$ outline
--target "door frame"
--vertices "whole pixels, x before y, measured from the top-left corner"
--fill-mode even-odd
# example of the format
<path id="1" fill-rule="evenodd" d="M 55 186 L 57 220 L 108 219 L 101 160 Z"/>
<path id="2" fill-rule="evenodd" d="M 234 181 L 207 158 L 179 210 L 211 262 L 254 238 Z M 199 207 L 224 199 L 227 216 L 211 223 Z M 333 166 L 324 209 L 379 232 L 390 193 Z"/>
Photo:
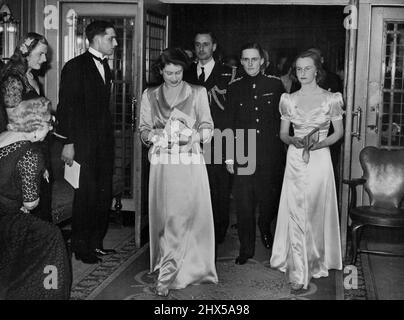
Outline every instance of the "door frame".
<path id="1" fill-rule="evenodd" d="M 35 3 L 35 28 L 37 32 L 43 34 L 47 39 L 52 50 L 51 55 L 50 69 L 46 74 L 44 82 L 44 88 L 46 96 L 51 100 L 55 111 L 58 100 L 58 92 L 60 80 L 61 64 L 61 33 L 62 19 L 66 19 L 62 16 L 62 5 L 68 3 L 92 4 L 96 3 L 105 4 L 118 4 L 133 5 L 135 9 L 135 38 L 137 39 L 136 52 L 136 57 L 133 61 L 135 73 L 134 78 L 135 83 L 133 95 L 139 102 L 143 89 L 144 81 L 143 82 L 144 66 L 143 62 L 144 40 L 144 2 L 149 0 L 120 0 L 116 1 L 110 0 L 99 0 L 95 1 L 85 0 L 37 0 Z M 141 171 L 142 173 L 141 158 L 142 146 L 136 130 L 138 126 L 139 112 L 139 108 L 136 108 L 136 122 L 134 135 L 133 154 L 133 200 L 135 203 L 135 238 L 136 246 L 140 248 L 141 220 Z M 51 8 L 57 10 L 58 20 L 58 29 L 46 29 L 44 26 L 44 21 L 49 12 L 44 13 L 44 8 Z"/>
<path id="2" fill-rule="evenodd" d="M 358 38 L 362 40 L 358 42 L 357 57 L 357 62 L 358 66 L 356 69 L 354 104 L 355 108 L 361 107 L 362 111 L 362 115 L 360 120 L 359 127 L 354 126 L 353 130 L 357 131 L 360 135 L 359 139 L 355 137 L 352 137 L 352 158 L 350 170 L 353 178 L 359 178 L 362 174 L 362 170 L 359 161 L 359 152 L 371 142 L 367 138 L 367 123 L 369 119 L 375 119 L 374 111 L 368 110 L 369 98 L 369 89 L 368 85 L 370 78 L 371 44 L 371 34 L 373 21 L 372 20 L 372 12 L 374 8 L 379 7 L 387 8 L 396 7 L 404 8 L 402 1 L 391 1 L 387 4 L 382 1 L 368 1 L 365 3 L 359 5 Z M 358 192 L 357 204 L 361 205 L 364 201 L 362 192 Z"/>
<path id="3" fill-rule="evenodd" d="M 344 70 L 346 75 L 344 83 L 344 96 L 346 103 L 346 108 L 345 112 L 346 118 L 342 171 L 342 179 L 350 179 L 351 148 L 352 114 L 354 102 L 355 82 L 354 84 L 355 75 L 357 48 L 356 42 L 357 36 L 357 29 L 353 28 L 347 31 L 346 38 L 346 48 L 349 52 L 345 52 L 346 57 Z M 324 5 L 343 6 L 352 5 L 358 8 L 359 4 L 359 0 L 321 0 L 317 1 L 301 0 L 221 0 L 159 0 L 163 3 L 170 4 L 223 4 L 246 5 L 293 5 L 320 6 Z M 341 187 L 341 203 L 340 214 L 341 236 L 341 244 L 343 255 L 345 259 L 348 213 L 348 200 L 349 189 L 345 187 Z"/>

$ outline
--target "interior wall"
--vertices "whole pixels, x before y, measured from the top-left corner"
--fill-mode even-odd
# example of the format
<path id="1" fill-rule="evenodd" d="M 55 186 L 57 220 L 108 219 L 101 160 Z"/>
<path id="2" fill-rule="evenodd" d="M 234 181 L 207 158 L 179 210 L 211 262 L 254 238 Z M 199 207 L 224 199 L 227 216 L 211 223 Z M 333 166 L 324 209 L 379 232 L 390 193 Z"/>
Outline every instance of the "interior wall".
<path id="1" fill-rule="evenodd" d="M 343 25 L 344 15 L 342 6 L 295 6 L 287 5 L 283 6 L 275 5 L 191 5 L 176 4 L 171 6 L 172 17 L 171 22 L 171 45 L 187 48 L 193 48 L 193 36 L 198 29 L 211 29 L 217 37 L 220 50 L 223 56 L 239 53 L 239 48 L 246 42 L 256 41 L 269 51 L 271 61 L 274 62 L 279 54 L 284 53 L 294 56 L 302 50 L 312 47 L 318 47 L 323 51 L 328 68 L 335 72 L 342 69 L 344 64 L 345 32 Z"/>

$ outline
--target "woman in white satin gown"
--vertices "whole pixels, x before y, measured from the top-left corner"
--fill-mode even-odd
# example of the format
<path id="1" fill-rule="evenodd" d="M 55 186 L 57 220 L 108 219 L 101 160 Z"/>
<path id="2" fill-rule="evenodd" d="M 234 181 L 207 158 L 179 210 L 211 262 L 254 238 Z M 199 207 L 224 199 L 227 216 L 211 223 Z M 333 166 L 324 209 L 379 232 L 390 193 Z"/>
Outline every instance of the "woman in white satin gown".
<path id="1" fill-rule="evenodd" d="M 302 86 L 300 90 L 292 94 L 284 93 L 280 101 L 281 125 L 280 136 L 283 142 L 289 145 L 273 247 L 270 261 L 271 267 L 276 268 L 286 273 L 292 290 L 307 289 L 311 278 L 327 277 L 329 269 L 342 269 L 339 220 L 335 182 L 329 147 L 343 136 L 342 111 L 343 102 L 341 94 L 328 92 L 317 85 L 324 73 L 319 56 L 315 52 L 307 51 L 298 56 L 295 63 L 296 75 Z M 303 138 L 315 128 L 319 128 L 317 143 L 313 136 L 313 145 L 310 149 L 303 152 L 305 144 Z M 327 137 L 331 121 L 334 128 L 334 133 Z M 294 136 L 289 136 L 289 128 L 292 123 L 294 131 Z"/>
<path id="2" fill-rule="evenodd" d="M 185 52 L 180 49 L 165 49 L 156 64 L 164 82 L 161 86 L 146 89 L 143 94 L 140 115 L 140 128 L 141 138 L 144 143 L 151 146 L 149 153 L 150 166 L 149 189 L 150 268 L 151 272 L 158 271 L 155 293 L 162 296 L 168 295 L 170 289 L 182 289 L 190 284 L 217 283 L 218 279 L 215 267 L 215 244 L 213 218 L 208 178 L 200 144 L 209 141 L 213 133 L 213 126 L 206 89 L 201 86 L 190 85 L 182 80 L 184 68 L 188 66 L 188 59 Z M 173 125 L 167 130 L 167 122 L 172 123 L 172 114 L 182 114 L 181 120 L 190 128 L 188 137 L 180 133 L 176 140 L 174 135 L 167 138 L 166 133 L 174 129 Z"/>

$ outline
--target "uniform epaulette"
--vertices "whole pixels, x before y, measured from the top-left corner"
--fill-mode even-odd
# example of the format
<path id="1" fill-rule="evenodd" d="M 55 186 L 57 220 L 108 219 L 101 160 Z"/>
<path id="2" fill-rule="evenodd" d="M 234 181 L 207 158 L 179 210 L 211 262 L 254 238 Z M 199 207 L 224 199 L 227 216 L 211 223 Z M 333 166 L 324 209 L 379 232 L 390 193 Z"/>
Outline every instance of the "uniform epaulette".
<path id="1" fill-rule="evenodd" d="M 273 75 L 264 74 L 265 76 L 269 78 L 273 78 L 275 79 L 282 80 L 278 77 Z"/>
<path id="2" fill-rule="evenodd" d="M 229 81 L 229 85 L 242 79 L 243 79 L 243 76 L 241 76 L 241 77 L 233 79 L 230 83 Z"/>

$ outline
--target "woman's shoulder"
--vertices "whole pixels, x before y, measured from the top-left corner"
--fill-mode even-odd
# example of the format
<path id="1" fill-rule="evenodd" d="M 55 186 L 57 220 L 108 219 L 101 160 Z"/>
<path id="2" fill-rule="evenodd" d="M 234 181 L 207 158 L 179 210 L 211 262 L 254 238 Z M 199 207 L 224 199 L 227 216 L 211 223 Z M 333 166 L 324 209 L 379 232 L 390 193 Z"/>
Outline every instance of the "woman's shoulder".
<path id="1" fill-rule="evenodd" d="M 204 89 L 205 89 L 205 87 L 201 85 L 193 84 L 190 83 L 186 81 L 182 81 L 184 82 L 184 86 L 187 88 L 189 88 L 196 91 L 200 91 Z"/>
<path id="2" fill-rule="evenodd" d="M 326 100 L 329 104 L 339 103 L 343 103 L 343 97 L 341 93 L 339 92 L 331 92 L 324 89 L 321 90 L 323 90 L 322 93 L 324 96 Z"/>
<path id="3" fill-rule="evenodd" d="M 187 83 L 189 82 L 184 81 L 184 87 L 185 91 L 184 91 L 187 96 L 190 94 L 191 94 L 194 96 L 198 96 L 201 94 L 207 94 L 207 90 L 204 86 L 195 84 Z"/>
<path id="4" fill-rule="evenodd" d="M 286 92 L 282 93 L 281 98 L 281 102 L 282 100 L 284 104 L 285 103 L 291 104 L 296 98 L 298 94 L 297 92 L 289 93 Z"/>
<path id="5" fill-rule="evenodd" d="M 19 83 L 25 83 L 24 75 L 17 71 L 18 70 L 10 69 L 12 70 L 8 70 L 2 74 L 1 78 L 1 82 L 2 84 Z"/>
<path id="6" fill-rule="evenodd" d="M 322 88 L 321 89 L 321 93 L 328 98 L 342 98 L 342 94 L 339 92 L 333 92 L 326 90 Z"/>
<path id="7" fill-rule="evenodd" d="M 152 86 L 147 88 L 143 91 L 143 95 L 145 96 L 149 96 L 151 94 L 156 92 L 160 89 L 161 85 L 155 85 L 157 86 Z"/>

